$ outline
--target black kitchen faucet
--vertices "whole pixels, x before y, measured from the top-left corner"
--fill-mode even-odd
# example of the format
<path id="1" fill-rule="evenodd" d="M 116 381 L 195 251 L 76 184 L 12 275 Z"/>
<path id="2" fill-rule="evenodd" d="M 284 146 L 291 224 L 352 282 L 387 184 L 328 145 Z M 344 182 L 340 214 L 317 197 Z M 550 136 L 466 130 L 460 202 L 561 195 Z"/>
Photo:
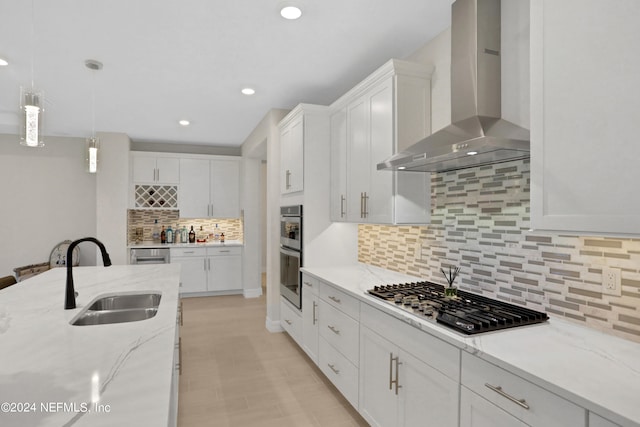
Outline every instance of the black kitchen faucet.
<path id="1" fill-rule="evenodd" d="M 104 266 L 107 267 L 112 265 L 109 254 L 108 254 L 104 245 L 98 239 L 91 237 L 87 237 L 73 241 L 68 247 L 66 259 L 66 267 L 67 271 L 66 280 L 65 309 L 76 309 L 76 295 L 74 287 L 72 270 L 73 266 L 72 258 L 73 256 L 73 250 L 79 243 L 87 241 L 95 243 L 99 248 L 101 252 Z"/>

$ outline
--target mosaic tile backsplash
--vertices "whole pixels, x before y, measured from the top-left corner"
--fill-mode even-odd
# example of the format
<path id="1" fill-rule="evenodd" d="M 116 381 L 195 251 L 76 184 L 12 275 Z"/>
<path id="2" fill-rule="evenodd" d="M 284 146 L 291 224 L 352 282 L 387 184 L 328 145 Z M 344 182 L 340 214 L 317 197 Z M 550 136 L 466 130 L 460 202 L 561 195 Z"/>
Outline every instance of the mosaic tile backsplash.
<path id="1" fill-rule="evenodd" d="M 530 203 L 529 199 L 530 177 L 528 159 L 501 164 L 432 175 L 432 220 L 429 226 L 403 226 L 359 225 L 359 261 L 381 267 L 426 278 L 441 284 L 446 283 L 440 269 L 451 265 L 462 267 L 456 283 L 460 288 L 547 312 L 640 343 L 640 239 L 624 239 L 552 234 L 538 234 L 530 232 Z M 602 293 L 602 266 L 621 268 L 622 297 L 612 296 Z"/>
<path id="2" fill-rule="evenodd" d="M 193 226 L 197 233 L 202 225 L 204 232 L 212 231 L 217 223 L 221 232 L 225 234 L 226 240 L 243 240 L 243 230 L 241 218 L 233 219 L 215 219 L 211 218 L 203 219 L 180 219 L 179 214 L 179 210 L 136 210 L 130 209 L 128 212 L 128 243 L 131 244 L 135 242 L 135 228 L 143 227 L 143 241 L 152 241 L 152 231 L 155 219 L 158 219 L 158 225 L 167 227 L 170 224 L 174 229 L 177 223 L 181 229 L 184 225 L 189 229 Z"/>

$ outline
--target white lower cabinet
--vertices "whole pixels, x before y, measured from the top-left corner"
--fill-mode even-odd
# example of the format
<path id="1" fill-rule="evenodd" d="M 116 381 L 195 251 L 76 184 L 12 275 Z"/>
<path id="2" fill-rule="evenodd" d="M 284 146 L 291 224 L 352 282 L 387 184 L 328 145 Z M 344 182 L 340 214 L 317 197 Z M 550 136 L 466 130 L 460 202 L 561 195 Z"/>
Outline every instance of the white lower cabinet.
<path id="1" fill-rule="evenodd" d="M 504 412 L 532 427 L 585 427 L 586 413 L 585 409 L 554 394 L 522 378 L 466 352 L 462 352 L 462 368 L 461 377 L 462 389 L 466 388 L 472 396 L 468 396 L 461 405 L 461 427 L 478 427 L 503 425 L 487 423 L 494 419 L 506 419 Z M 504 425 L 523 425 L 513 423 Z"/>
<path id="2" fill-rule="evenodd" d="M 458 426 L 458 383 L 363 325 L 360 331 L 360 393 L 359 410 L 363 417 L 373 426 L 381 427 L 430 425 L 446 427 Z"/>
<path id="3" fill-rule="evenodd" d="M 170 257 L 171 263 L 177 263 L 181 265 L 180 278 L 180 293 L 185 294 L 199 292 L 207 292 L 206 248 L 180 248 L 178 249 L 171 249 Z"/>
<path id="4" fill-rule="evenodd" d="M 461 402 L 460 427 L 526 427 L 527 425 L 499 407 L 481 397 L 463 386 L 461 389 Z"/>
<path id="5" fill-rule="evenodd" d="M 180 301 L 179 309 L 176 318 L 176 329 L 174 343 L 174 367 L 171 382 L 171 392 L 168 425 L 170 427 L 176 427 L 178 422 L 178 410 L 179 388 L 179 378 L 182 372 L 181 365 L 182 362 L 181 357 L 181 348 L 180 327 L 182 323 L 182 304 Z"/>
<path id="6" fill-rule="evenodd" d="M 280 322 L 282 327 L 294 340 L 299 345 L 301 345 L 302 331 L 302 317 L 301 313 L 286 300 L 281 297 L 280 308 Z"/>
<path id="7" fill-rule="evenodd" d="M 319 337 L 319 299 L 318 290 L 319 284 L 317 280 L 307 275 L 303 274 L 302 279 L 303 284 L 302 289 L 302 348 L 316 365 L 318 365 Z"/>
<path id="8" fill-rule="evenodd" d="M 231 247 L 227 248 L 207 248 L 209 274 L 208 275 L 207 291 L 236 291 L 242 289 L 242 259 L 240 247 Z"/>
<path id="9" fill-rule="evenodd" d="M 333 346 L 327 342 L 325 338 L 321 335 L 319 339 L 319 361 L 318 365 L 320 369 L 325 375 L 330 380 L 349 402 L 354 408 L 358 408 L 358 377 L 359 373 L 358 368 Z"/>
<path id="10" fill-rule="evenodd" d="M 608 420 L 590 411 L 588 421 L 589 419 L 588 426 L 591 427 L 620 427 L 619 425 Z"/>
<path id="11" fill-rule="evenodd" d="M 170 258 L 172 263 L 181 263 L 181 286 L 180 291 L 181 295 L 197 294 L 211 292 L 225 292 L 234 293 L 242 290 L 242 247 L 219 247 L 211 248 L 198 247 L 194 248 L 172 248 Z"/>

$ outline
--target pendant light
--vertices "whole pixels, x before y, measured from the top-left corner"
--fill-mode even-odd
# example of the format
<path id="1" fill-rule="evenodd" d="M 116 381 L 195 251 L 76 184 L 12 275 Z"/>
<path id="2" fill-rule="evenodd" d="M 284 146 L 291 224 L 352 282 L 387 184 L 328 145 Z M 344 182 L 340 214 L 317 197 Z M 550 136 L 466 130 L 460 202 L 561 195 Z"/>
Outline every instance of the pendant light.
<path id="1" fill-rule="evenodd" d="M 20 87 L 20 109 L 21 113 L 20 136 L 20 144 L 29 147 L 43 147 L 44 144 L 42 136 L 43 130 L 44 95 L 42 91 L 37 91 L 34 84 L 35 40 L 35 11 L 34 0 L 32 0 L 31 33 L 31 88 Z"/>
<path id="2" fill-rule="evenodd" d="M 87 171 L 90 173 L 97 173 L 98 169 L 98 154 L 100 142 L 95 133 L 95 73 L 103 68 L 103 64 L 101 62 L 94 60 L 85 60 L 85 66 L 91 71 L 92 77 L 91 85 L 92 87 L 92 128 L 91 137 L 86 139 L 86 161 Z"/>

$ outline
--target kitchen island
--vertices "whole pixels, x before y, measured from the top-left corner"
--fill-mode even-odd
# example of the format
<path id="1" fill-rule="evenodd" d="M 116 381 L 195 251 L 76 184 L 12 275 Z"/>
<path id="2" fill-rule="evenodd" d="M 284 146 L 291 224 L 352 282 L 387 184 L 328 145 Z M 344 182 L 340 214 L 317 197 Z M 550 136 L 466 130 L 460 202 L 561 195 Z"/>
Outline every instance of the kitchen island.
<path id="1" fill-rule="evenodd" d="M 73 268 L 75 289 L 78 293 L 76 310 L 64 310 L 66 268 L 56 268 L 0 291 L 0 426 L 103 426 L 126 425 L 165 426 L 171 423 L 170 413 L 175 362 L 176 319 L 179 301 L 179 264 Z M 74 326 L 69 323 L 89 304 L 99 296 L 149 291 L 162 294 L 157 313 L 153 318 L 140 321 L 104 325 Z"/>

